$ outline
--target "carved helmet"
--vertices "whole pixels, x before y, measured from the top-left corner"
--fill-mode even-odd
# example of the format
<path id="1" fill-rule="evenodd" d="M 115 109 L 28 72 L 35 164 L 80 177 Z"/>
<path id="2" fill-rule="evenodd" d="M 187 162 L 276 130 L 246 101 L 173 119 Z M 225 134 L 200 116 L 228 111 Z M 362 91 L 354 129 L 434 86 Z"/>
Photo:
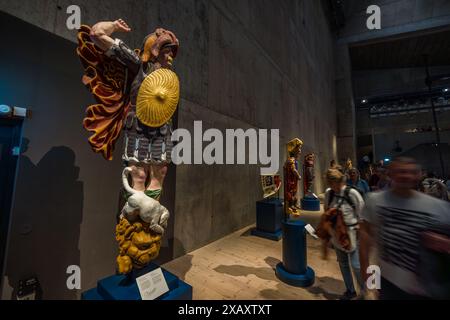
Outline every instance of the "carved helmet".
<path id="1" fill-rule="evenodd" d="M 297 153 L 302 150 L 301 149 L 303 145 L 303 141 L 297 138 L 295 138 L 293 139 L 287 143 L 287 152 L 289 156 L 293 154 Z"/>
<path id="2" fill-rule="evenodd" d="M 141 50 L 141 58 L 144 63 L 150 62 L 154 62 L 158 56 L 162 48 L 171 47 L 173 54 L 173 58 L 175 58 L 177 54 L 179 46 L 179 42 L 174 33 L 168 30 L 161 28 L 157 28 L 154 32 L 148 35 L 144 40 Z"/>

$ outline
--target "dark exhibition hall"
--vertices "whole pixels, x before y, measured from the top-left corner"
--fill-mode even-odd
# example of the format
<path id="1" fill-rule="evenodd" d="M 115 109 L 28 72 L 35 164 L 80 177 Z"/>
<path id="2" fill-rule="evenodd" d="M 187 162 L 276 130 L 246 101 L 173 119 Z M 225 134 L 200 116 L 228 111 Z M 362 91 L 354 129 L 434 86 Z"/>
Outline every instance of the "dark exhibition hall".
<path id="1" fill-rule="evenodd" d="M 88 301 L 151 300 L 163 314 L 195 319 L 239 315 L 276 317 L 280 308 L 296 314 L 296 304 L 279 306 L 280 301 L 345 300 L 360 306 L 362 300 L 450 300 L 450 0 L 23 0 L 0 0 L 0 306 L 14 306 L 20 300 L 69 300 Z M 170 300 L 165 309 L 157 305 Z"/>

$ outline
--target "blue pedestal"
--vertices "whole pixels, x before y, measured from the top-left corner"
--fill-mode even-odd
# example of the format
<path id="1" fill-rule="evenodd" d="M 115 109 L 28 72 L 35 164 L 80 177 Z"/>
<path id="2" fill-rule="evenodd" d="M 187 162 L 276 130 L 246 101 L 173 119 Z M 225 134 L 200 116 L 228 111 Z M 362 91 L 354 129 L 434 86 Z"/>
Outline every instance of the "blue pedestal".
<path id="1" fill-rule="evenodd" d="M 284 282 L 291 285 L 301 287 L 306 287 L 310 286 L 314 283 L 315 275 L 314 271 L 307 266 L 306 243 L 306 236 L 305 223 L 300 220 L 289 220 L 282 223 L 283 235 L 283 243 L 282 248 L 283 252 L 283 262 L 278 264 L 276 267 L 276 274 L 279 279 Z"/>
<path id="2" fill-rule="evenodd" d="M 280 240 L 282 235 L 281 227 L 281 223 L 283 216 L 283 205 L 280 199 L 276 198 L 270 198 L 262 200 L 256 202 L 256 229 L 252 230 L 251 233 L 253 235 L 265 238 L 276 241 Z"/>
<path id="3" fill-rule="evenodd" d="M 276 232 L 267 232 L 261 231 L 256 228 L 251 231 L 251 233 L 252 235 L 264 238 L 275 241 L 279 241 L 282 237 L 282 230 L 280 230 Z"/>
<path id="4" fill-rule="evenodd" d="M 301 200 L 301 204 L 302 210 L 309 211 L 320 211 L 320 200 L 317 198 L 311 196 L 307 196 L 302 199 Z"/>
<path id="5" fill-rule="evenodd" d="M 159 266 L 155 264 L 149 264 L 147 267 L 139 271 L 133 273 L 127 276 L 123 275 L 114 275 L 98 281 L 97 287 L 82 293 L 82 300 L 141 300 L 141 298 L 138 287 L 136 282 L 136 278 L 147 273 L 159 268 Z M 178 277 L 164 269 L 162 269 L 166 281 L 169 288 L 169 291 L 156 300 L 192 300 L 192 287 L 181 280 Z"/>

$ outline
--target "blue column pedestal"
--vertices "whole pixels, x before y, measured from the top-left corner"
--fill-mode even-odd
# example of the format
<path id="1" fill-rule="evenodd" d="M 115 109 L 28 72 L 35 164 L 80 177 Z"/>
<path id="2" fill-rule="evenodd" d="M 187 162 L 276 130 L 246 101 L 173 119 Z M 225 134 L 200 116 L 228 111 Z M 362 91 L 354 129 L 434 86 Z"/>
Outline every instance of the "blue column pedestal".
<path id="1" fill-rule="evenodd" d="M 282 248 L 283 252 L 283 262 L 278 264 L 276 267 L 276 276 L 282 281 L 290 285 L 300 287 L 306 287 L 310 286 L 314 283 L 315 275 L 314 270 L 307 266 L 306 243 L 306 237 L 305 222 L 298 220 L 289 220 L 286 222 L 282 221 L 283 239 L 283 243 Z"/>
<path id="2" fill-rule="evenodd" d="M 136 282 L 136 278 L 147 273 L 159 268 L 159 266 L 151 263 L 143 269 L 128 275 L 114 275 L 98 281 L 97 287 L 82 293 L 81 298 L 83 300 L 141 300 L 141 298 L 138 287 Z M 162 270 L 169 289 L 169 291 L 156 300 L 192 300 L 192 287 L 167 270 L 163 269 Z"/>
<path id="3" fill-rule="evenodd" d="M 302 210 L 309 211 L 320 211 L 320 201 L 318 198 L 311 196 L 306 196 L 302 199 L 301 200 L 301 204 Z"/>
<path id="4" fill-rule="evenodd" d="M 270 198 L 262 200 L 256 202 L 256 228 L 251 231 L 251 234 L 257 236 L 265 238 L 276 241 L 280 240 L 282 235 L 281 223 L 283 216 L 283 205 L 280 199 L 276 198 Z"/>

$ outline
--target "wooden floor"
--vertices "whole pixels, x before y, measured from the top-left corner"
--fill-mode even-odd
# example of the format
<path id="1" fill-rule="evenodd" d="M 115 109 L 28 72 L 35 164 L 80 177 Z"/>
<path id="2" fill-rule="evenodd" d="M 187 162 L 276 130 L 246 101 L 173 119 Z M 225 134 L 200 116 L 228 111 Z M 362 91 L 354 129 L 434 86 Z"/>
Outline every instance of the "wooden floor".
<path id="1" fill-rule="evenodd" d="M 282 240 L 277 242 L 250 235 L 250 230 L 255 226 L 250 226 L 170 262 L 163 266 L 193 286 L 193 296 L 194 300 L 229 299 L 247 299 L 251 300 L 272 299 L 284 299 L 288 300 L 297 299 L 337 299 L 345 290 L 334 251 L 330 249 L 328 260 L 322 260 L 320 253 L 320 242 L 309 236 L 307 238 L 307 253 L 308 265 L 314 269 L 316 276 L 314 285 L 309 288 L 299 288 L 288 285 L 278 280 L 275 274 L 274 268 L 281 259 Z M 318 213 L 303 213 L 301 219 L 315 226 L 320 216 Z"/>

